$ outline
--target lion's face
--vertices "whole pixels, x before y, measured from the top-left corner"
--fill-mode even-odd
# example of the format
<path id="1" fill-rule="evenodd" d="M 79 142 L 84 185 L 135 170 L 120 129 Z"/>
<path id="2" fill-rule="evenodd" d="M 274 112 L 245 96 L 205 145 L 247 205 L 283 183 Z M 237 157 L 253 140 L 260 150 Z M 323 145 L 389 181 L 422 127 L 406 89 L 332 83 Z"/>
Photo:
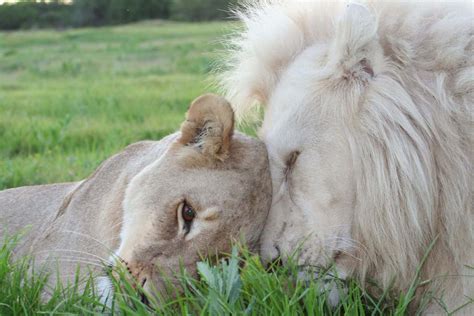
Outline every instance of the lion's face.
<path id="1" fill-rule="evenodd" d="M 262 239 L 261 253 L 264 260 L 269 261 L 281 255 L 284 260 L 295 252 L 299 254 L 298 261 L 299 265 L 325 266 L 335 259 L 340 260 L 350 248 L 350 229 L 353 209 L 355 184 L 352 180 L 354 176 L 350 148 L 341 121 L 331 115 L 320 115 L 321 107 L 329 103 L 339 107 L 344 101 L 337 94 L 323 92 L 327 82 L 317 65 L 323 65 L 325 49 L 318 46 L 305 52 L 284 72 L 268 103 L 260 135 L 267 147 L 269 155 L 273 185 L 273 203 Z M 312 89 L 308 90 L 308 83 L 312 83 Z"/>
<path id="2" fill-rule="evenodd" d="M 246 242 L 251 250 L 255 248 L 266 219 L 271 200 L 271 182 L 265 146 L 261 142 L 238 133 L 233 135 L 233 114 L 227 102 L 223 99 L 208 95 L 198 99 L 191 105 L 187 120 L 183 123 L 179 137 L 156 162 L 148 166 L 132 180 L 128 187 L 124 203 L 124 221 L 121 233 L 121 243 L 116 255 L 123 259 L 133 276 L 148 289 L 154 288 L 160 290 L 163 285 L 161 281 L 162 272 L 171 276 L 179 271 L 181 264 L 188 272 L 195 273 L 195 263 L 208 255 L 230 254 L 231 240 L 240 240 Z"/>
<path id="3" fill-rule="evenodd" d="M 261 253 L 264 261 L 270 261 L 280 256 L 284 260 L 296 253 L 298 264 L 304 266 L 327 266 L 335 261 L 342 275 L 348 273 L 354 257 L 354 244 L 351 231 L 356 201 L 356 178 L 353 155 L 357 155 L 351 146 L 351 136 L 364 119 L 365 98 L 372 88 L 374 80 L 374 71 L 383 72 L 385 65 L 380 45 L 374 40 L 375 22 L 367 10 L 357 5 L 350 8 L 347 16 L 341 18 L 335 32 L 335 36 L 310 45 L 290 59 L 286 68 L 280 71 L 278 79 L 266 92 L 264 120 L 259 135 L 266 145 L 269 155 L 273 185 L 273 202 L 261 241 Z M 361 29 L 360 34 L 353 31 L 356 27 Z"/>

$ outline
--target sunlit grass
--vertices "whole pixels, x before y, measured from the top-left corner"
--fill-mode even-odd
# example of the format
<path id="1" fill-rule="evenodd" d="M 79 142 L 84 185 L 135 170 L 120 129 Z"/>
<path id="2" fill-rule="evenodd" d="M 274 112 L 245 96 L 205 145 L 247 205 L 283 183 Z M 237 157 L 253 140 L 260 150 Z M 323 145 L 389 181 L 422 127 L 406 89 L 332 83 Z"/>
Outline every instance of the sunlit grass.
<path id="1" fill-rule="evenodd" d="M 33 31 L 0 33 L 0 189 L 24 185 L 80 180 L 90 174 L 101 161 L 133 142 L 145 139 L 157 140 L 177 129 L 191 100 L 201 94 L 209 91 L 208 74 L 216 57 L 219 46 L 217 39 L 224 34 L 228 26 L 224 23 L 191 24 L 167 22 L 145 22 L 133 25 L 92 29 L 79 29 L 64 31 Z"/>
<path id="2" fill-rule="evenodd" d="M 71 314 L 90 315 L 106 313 L 112 315 L 144 315 L 148 314 L 167 315 L 374 315 L 405 314 L 406 308 L 390 304 L 387 300 L 373 298 L 363 291 L 355 282 L 339 280 L 331 269 L 319 273 L 318 277 L 309 279 L 297 278 L 299 268 L 291 258 L 285 266 L 276 265 L 264 268 L 258 256 L 239 246 L 234 246 L 232 253 L 216 265 L 206 260 L 198 263 L 198 277 L 192 277 L 183 268 L 173 276 L 163 276 L 163 278 L 174 278 L 177 282 L 167 282 L 166 295 L 147 293 L 128 276 L 125 268 L 117 267 L 109 274 L 113 284 L 113 298 L 105 303 L 95 291 L 93 277 L 85 273 L 79 274 L 73 283 L 67 286 L 59 284 L 53 287 L 47 282 L 49 275 L 39 272 L 31 273 L 32 260 L 28 258 L 12 261 L 12 250 L 18 239 L 14 238 L 6 238 L 0 251 L 0 315 L 57 314 Z M 334 306 L 330 302 L 329 296 L 332 290 L 340 294 L 340 302 Z M 144 294 L 148 300 L 142 299 Z M 46 291 L 49 295 L 43 296 Z"/>

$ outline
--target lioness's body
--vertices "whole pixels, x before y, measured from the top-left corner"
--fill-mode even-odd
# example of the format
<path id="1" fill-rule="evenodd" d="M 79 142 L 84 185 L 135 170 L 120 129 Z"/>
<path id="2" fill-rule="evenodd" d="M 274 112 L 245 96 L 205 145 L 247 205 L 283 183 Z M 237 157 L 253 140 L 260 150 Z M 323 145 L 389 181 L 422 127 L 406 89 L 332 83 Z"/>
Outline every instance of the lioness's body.
<path id="1" fill-rule="evenodd" d="M 64 198 L 78 186 L 79 182 L 73 183 L 66 183 L 46 185 L 28 186 L 1 191 L 0 196 L 2 213 L 0 215 L 2 224 L 0 230 L 4 236 L 4 233 L 17 234 L 23 231 L 27 230 L 28 232 L 21 246 L 16 249 L 16 254 L 23 252 L 30 247 L 33 240 L 40 236 L 42 231 L 52 223 L 58 210 L 63 202 Z M 18 202 L 23 200 L 23 204 Z"/>
<path id="2" fill-rule="evenodd" d="M 106 160 L 90 177 L 83 181 L 58 184 L 29 186 L 0 191 L 0 233 L 3 237 L 5 232 L 12 235 L 23 231 L 27 232 L 15 252 L 15 256 L 34 255 L 36 263 L 42 266 L 45 260 L 59 263 L 61 275 L 72 278 L 79 262 L 97 262 L 97 256 L 105 260 L 118 248 L 122 217 L 121 207 L 127 183 L 146 166 L 160 157 L 172 141 L 176 139 L 179 134 L 173 134 L 160 141 L 144 141 L 130 145 L 123 151 Z"/>

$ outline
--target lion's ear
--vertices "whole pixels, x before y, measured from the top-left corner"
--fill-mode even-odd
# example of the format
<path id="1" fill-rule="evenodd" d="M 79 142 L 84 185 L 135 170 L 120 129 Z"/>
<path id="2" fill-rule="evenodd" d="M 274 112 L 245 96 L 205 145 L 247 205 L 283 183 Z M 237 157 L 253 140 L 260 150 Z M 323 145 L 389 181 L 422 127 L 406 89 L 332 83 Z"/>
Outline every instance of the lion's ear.
<path id="1" fill-rule="evenodd" d="M 193 147 L 209 158 L 224 160 L 228 157 L 230 145 L 234 127 L 234 113 L 229 103 L 223 98 L 219 96 L 211 94 L 206 94 L 195 99 L 191 104 L 186 116 L 186 119 L 181 126 L 181 135 L 179 142 L 184 145 Z"/>
<path id="2" fill-rule="evenodd" d="M 357 4 L 349 4 L 337 23 L 335 37 L 329 54 L 332 63 L 338 65 L 341 69 L 343 78 L 347 79 L 351 77 L 366 79 L 374 76 L 374 65 L 376 58 L 380 53 L 380 48 L 377 37 L 377 22 L 375 16 L 365 6 Z"/>

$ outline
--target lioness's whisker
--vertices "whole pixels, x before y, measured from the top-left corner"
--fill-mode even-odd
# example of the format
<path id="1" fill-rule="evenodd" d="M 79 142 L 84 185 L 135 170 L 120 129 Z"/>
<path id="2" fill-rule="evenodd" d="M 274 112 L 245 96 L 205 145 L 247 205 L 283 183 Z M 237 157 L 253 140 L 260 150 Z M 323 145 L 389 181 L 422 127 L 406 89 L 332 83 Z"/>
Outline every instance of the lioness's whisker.
<path id="1" fill-rule="evenodd" d="M 106 264 L 102 261 L 101 261 L 91 258 L 77 256 L 69 255 L 62 255 L 64 256 L 55 257 L 51 257 L 52 260 L 59 259 L 79 260 L 83 260 L 85 262 L 89 262 L 98 264 L 102 266 L 103 266 Z"/>
<path id="2" fill-rule="evenodd" d="M 113 230 L 118 226 L 123 224 L 124 222 L 124 220 L 121 220 L 115 223 L 110 226 L 107 227 L 107 232 L 112 233 L 113 233 Z M 112 237 L 104 240 L 103 242 L 106 242 L 118 239 L 120 239 L 120 236 L 115 236 L 117 237 Z"/>
<path id="3" fill-rule="evenodd" d="M 122 220 L 114 224 L 109 227 L 108 226 L 109 231 L 115 228 L 115 227 L 124 223 L 124 220 Z"/>
<path id="4" fill-rule="evenodd" d="M 114 255 L 114 251 L 108 246 L 102 242 L 95 238 L 89 235 L 81 233 L 76 231 L 66 230 L 60 230 L 57 232 L 65 233 L 69 233 L 88 238 L 96 242 L 100 245 L 107 249 L 107 250 L 111 252 L 112 255 Z"/>
<path id="5" fill-rule="evenodd" d="M 107 258 L 103 258 L 97 255 L 87 252 L 75 250 L 65 249 L 53 249 L 55 250 L 41 251 L 37 252 L 32 255 L 35 255 L 44 253 L 59 252 L 68 252 L 82 254 L 84 255 L 94 257 L 89 259 L 91 259 L 96 258 L 98 261 L 103 262 L 108 262 L 108 260 Z"/>
<path id="6" fill-rule="evenodd" d="M 120 256 L 116 254 L 114 250 L 110 249 L 111 248 L 96 238 L 93 237 L 82 233 L 70 230 L 60 230 L 59 232 L 65 233 L 76 234 L 76 235 L 84 237 L 89 238 L 97 243 L 102 246 L 109 251 L 111 256 L 118 259 L 122 262 L 125 262 Z"/>
<path id="7" fill-rule="evenodd" d="M 83 260 L 79 260 L 71 259 L 68 258 L 64 259 L 59 257 L 57 258 L 51 258 L 41 259 L 35 262 L 55 262 L 53 261 L 62 262 L 70 262 L 83 263 L 89 265 L 96 266 L 101 268 L 104 266 L 102 265 L 101 265 L 96 262 Z"/>
<path id="8" fill-rule="evenodd" d="M 96 259 L 89 259 L 84 257 L 72 256 L 73 255 L 69 256 L 66 255 L 62 256 L 58 256 L 43 258 L 35 261 L 38 262 L 46 262 L 53 261 L 58 260 L 56 261 L 71 260 L 81 260 L 85 262 L 83 263 L 93 263 L 99 265 L 104 265 L 103 262 L 97 261 L 94 260 Z"/>
<path id="9" fill-rule="evenodd" d="M 111 242 L 116 240 L 120 240 L 121 237 L 119 236 L 115 237 L 113 237 L 106 239 L 105 238 L 103 242 Z"/>

